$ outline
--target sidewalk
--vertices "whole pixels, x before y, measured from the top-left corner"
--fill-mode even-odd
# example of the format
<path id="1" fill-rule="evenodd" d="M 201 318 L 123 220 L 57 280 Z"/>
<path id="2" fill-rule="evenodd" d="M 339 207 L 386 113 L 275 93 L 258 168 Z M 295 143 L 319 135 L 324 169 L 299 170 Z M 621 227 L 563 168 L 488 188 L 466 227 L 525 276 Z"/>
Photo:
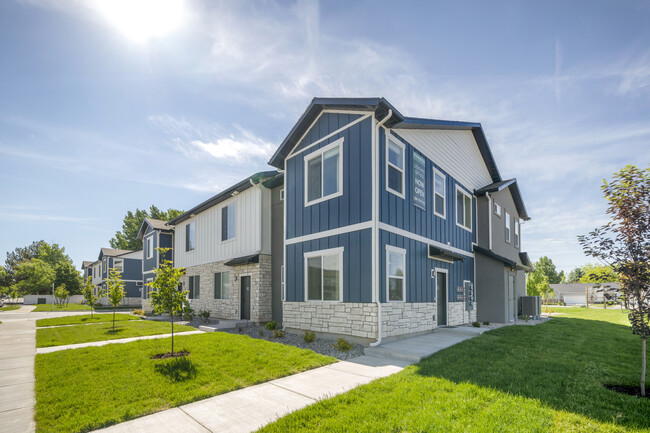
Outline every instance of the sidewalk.
<path id="1" fill-rule="evenodd" d="M 341 361 L 334 364 L 224 394 L 122 423 L 96 431 L 106 433 L 135 433 L 140 432 L 175 433 L 180 431 L 194 433 L 226 432 L 230 433 L 254 431 L 292 412 L 319 401 L 343 393 L 377 378 L 384 377 L 400 371 L 411 363 L 403 361 L 395 361 L 369 356 L 362 356 L 349 361 Z"/>

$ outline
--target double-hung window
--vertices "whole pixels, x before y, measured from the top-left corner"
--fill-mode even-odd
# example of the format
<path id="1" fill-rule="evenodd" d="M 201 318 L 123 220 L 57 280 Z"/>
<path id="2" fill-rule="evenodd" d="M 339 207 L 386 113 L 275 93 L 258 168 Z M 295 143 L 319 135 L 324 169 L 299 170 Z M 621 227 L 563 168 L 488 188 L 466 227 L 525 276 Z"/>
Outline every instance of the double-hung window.
<path id="1" fill-rule="evenodd" d="M 436 169 L 434 167 L 433 171 L 434 183 L 434 214 L 442 218 L 446 218 L 446 176 Z"/>
<path id="2" fill-rule="evenodd" d="M 150 236 L 146 238 L 146 258 L 149 259 L 153 257 L 153 236 Z"/>
<path id="3" fill-rule="evenodd" d="M 335 248 L 333 249 L 304 253 L 305 263 L 305 281 L 306 299 L 310 301 L 342 301 L 341 293 L 343 282 L 342 264 L 343 256 L 343 248 Z"/>
<path id="4" fill-rule="evenodd" d="M 406 250 L 386 245 L 386 252 L 387 286 L 387 297 L 388 301 L 405 301 L 406 277 L 405 269 L 406 259 Z"/>
<path id="5" fill-rule="evenodd" d="M 472 199 L 470 195 L 461 188 L 457 186 L 456 191 L 456 221 L 457 225 L 464 228 L 469 231 L 472 231 Z"/>
<path id="6" fill-rule="evenodd" d="M 230 273 L 226 271 L 227 272 L 219 272 L 214 274 L 214 299 L 229 299 L 230 289 Z"/>
<path id="7" fill-rule="evenodd" d="M 114 267 L 113 265 L 114 270 L 121 273 L 122 271 L 123 273 L 123 266 L 124 264 L 123 259 L 116 259 L 118 258 L 114 259 Z"/>
<path id="8" fill-rule="evenodd" d="M 189 222 L 185 227 L 185 244 L 186 252 L 193 251 L 195 248 L 195 223 L 193 222 Z"/>
<path id="9" fill-rule="evenodd" d="M 200 295 L 200 276 L 191 276 L 189 277 L 188 292 L 188 298 L 191 299 L 199 299 Z"/>
<path id="10" fill-rule="evenodd" d="M 144 289 L 144 299 L 149 299 L 150 297 L 150 292 L 154 289 L 149 285 L 153 282 L 153 278 L 148 278 L 147 277 L 146 282 Z"/>
<path id="11" fill-rule="evenodd" d="M 404 196 L 404 176 L 405 154 L 405 150 L 404 145 L 388 137 L 387 142 L 387 148 L 386 159 L 387 163 L 386 170 L 386 187 L 388 191 L 403 198 Z"/>
<path id="12" fill-rule="evenodd" d="M 514 225 L 514 235 L 515 247 L 519 248 L 520 244 L 520 222 L 517 220 L 515 220 Z"/>
<path id="13" fill-rule="evenodd" d="M 235 229 L 236 225 L 235 220 L 235 214 L 236 204 L 237 203 L 233 202 L 228 205 L 223 207 L 221 210 L 221 240 L 226 241 L 235 238 Z"/>
<path id="14" fill-rule="evenodd" d="M 509 243 L 510 241 L 511 243 L 511 233 L 510 235 L 511 227 L 510 215 L 506 210 L 505 212 L 505 241 Z"/>
<path id="15" fill-rule="evenodd" d="M 342 152 L 343 138 L 342 138 L 309 155 L 305 159 L 305 201 L 306 205 L 311 205 L 338 196 L 342 194 L 342 173 L 343 169 L 342 156 Z"/>

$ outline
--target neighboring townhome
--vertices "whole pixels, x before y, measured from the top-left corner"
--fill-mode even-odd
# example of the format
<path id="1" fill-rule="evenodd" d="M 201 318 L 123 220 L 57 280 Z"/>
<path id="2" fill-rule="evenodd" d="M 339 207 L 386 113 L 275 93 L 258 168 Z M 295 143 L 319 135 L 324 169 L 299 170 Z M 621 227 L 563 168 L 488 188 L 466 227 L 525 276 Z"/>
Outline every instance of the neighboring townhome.
<path id="1" fill-rule="evenodd" d="M 533 269 L 527 254 L 521 250 L 521 223 L 530 219 L 523 202 L 516 179 L 511 179 L 493 183 L 473 191 L 477 198 L 478 224 L 478 243 L 474 246 L 476 266 L 478 312 L 478 320 L 503 323 L 512 322 L 521 314 L 519 305 L 521 296 L 526 296 L 526 279 L 525 274 Z"/>
<path id="2" fill-rule="evenodd" d="M 149 285 L 155 278 L 155 271 L 163 260 L 173 260 L 173 226 L 168 225 L 165 221 L 149 218 L 145 218 L 139 230 L 138 237 L 143 243 L 142 276 L 144 284 L 142 292 L 143 307 L 146 311 L 150 311 L 151 309 L 148 299 L 150 289 Z M 156 248 L 169 248 L 169 250 L 162 256 Z"/>
<path id="3" fill-rule="evenodd" d="M 97 295 L 107 288 L 106 282 L 109 277 L 109 273 L 110 269 L 114 269 L 121 273 L 121 277 L 124 284 L 125 297 L 121 305 L 139 307 L 141 306 L 141 295 L 143 283 L 142 276 L 142 250 L 135 251 L 105 248 L 101 248 L 98 260 L 90 265 L 88 269 L 92 269 L 92 281 L 95 286 L 95 294 Z M 108 301 L 104 298 L 99 301 L 105 305 Z"/>
<path id="4" fill-rule="evenodd" d="M 282 324 L 289 330 L 311 330 L 324 334 L 349 336 L 364 343 L 429 332 L 439 326 L 451 326 L 476 321 L 474 244 L 478 241 L 475 190 L 502 180 L 480 124 L 405 117 L 383 98 L 315 98 L 270 160 L 271 165 L 284 171 L 285 193 L 285 297 Z"/>
<path id="5" fill-rule="evenodd" d="M 88 277 L 91 277 L 92 280 L 92 267 L 94 263 L 95 262 L 87 261 L 83 261 L 82 264 L 82 274 L 84 283 L 84 285 L 87 280 Z"/>
<path id="6" fill-rule="evenodd" d="M 275 268 L 282 265 L 282 226 L 282 212 L 278 210 L 282 194 L 282 175 L 275 171 L 256 173 L 186 212 L 168 223 L 174 226 L 174 266 L 187 268 L 183 280 L 183 289 L 189 292 L 190 305 L 197 312 L 208 309 L 213 317 L 223 319 L 243 319 L 255 322 L 281 321 L 281 272 Z M 277 257 L 273 255 L 272 239 L 274 234 L 279 241 L 279 249 Z"/>

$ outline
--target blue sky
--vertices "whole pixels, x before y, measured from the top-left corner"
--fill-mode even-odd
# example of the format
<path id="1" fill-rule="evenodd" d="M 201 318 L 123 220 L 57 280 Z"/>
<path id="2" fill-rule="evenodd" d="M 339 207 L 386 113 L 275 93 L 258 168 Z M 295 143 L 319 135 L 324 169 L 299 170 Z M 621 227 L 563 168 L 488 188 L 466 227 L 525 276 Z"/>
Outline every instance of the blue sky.
<path id="1" fill-rule="evenodd" d="M 76 263 L 94 259 L 121 225 L 125 211 L 154 204 L 160 208 L 189 208 L 253 172 L 268 169 L 266 162 L 314 96 L 384 96 L 406 116 L 482 122 L 503 178 L 517 177 L 531 220 L 522 226 L 522 246 L 535 259 L 548 254 L 565 271 L 587 262 L 575 238 L 607 221 L 600 189 L 601 181 L 628 163 L 646 167 L 650 161 L 650 1 L 531 2 L 505 1 L 423 1 L 419 2 L 349 1 L 247 2 L 171 0 L 169 8 L 160 6 L 164 1 L 145 1 L 136 14 L 133 1 L 11 0 L 0 2 L 0 253 L 41 239 L 62 244 Z M 128 5 L 126 10 L 110 10 L 109 4 Z"/>

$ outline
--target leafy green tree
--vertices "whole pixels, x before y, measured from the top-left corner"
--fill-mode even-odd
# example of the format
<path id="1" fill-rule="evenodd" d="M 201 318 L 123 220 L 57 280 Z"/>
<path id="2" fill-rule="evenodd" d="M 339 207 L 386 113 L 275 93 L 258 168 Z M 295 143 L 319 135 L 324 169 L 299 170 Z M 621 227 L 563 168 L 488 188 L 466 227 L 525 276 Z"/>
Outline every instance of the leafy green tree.
<path id="1" fill-rule="evenodd" d="M 568 283 L 579 283 L 581 278 L 584 274 L 583 269 L 579 267 L 576 267 L 570 272 L 566 278 L 565 282 Z"/>
<path id="2" fill-rule="evenodd" d="M 541 268 L 534 267 L 534 271 L 532 273 L 528 274 L 526 284 L 527 294 L 530 296 L 541 296 L 544 301 L 553 296 L 554 293 L 548 282 L 548 278 L 543 272 Z"/>
<path id="3" fill-rule="evenodd" d="M 112 248 L 130 250 L 137 250 L 142 249 L 142 241 L 137 238 L 139 230 L 145 218 L 148 217 L 165 221 L 170 221 L 185 212 L 179 210 L 171 209 L 164 211 L 159 210 L 156 206 L 151 205 L 149 211 L 145 210 L 141 210 L 136 208 L 135 212 L 128 211 L 123 220 L 122 230 L 117 232 L 113 238 L 109 242 Z"/>
<path id="4" fill-rule="evenodd" d="M 122 301 L 125 295 L 124 290 L 124 283 L 121 278 L 121 273 L 116 271 L 115 269 L 110 269 L 109 276 L 106 282 L 107 287 L 106 294 L 105 294 L 110 304 L 113 308 L 113 331 L 115 331 L 115 313 L 116 308 Z"/>
<path id="5" fill-rule="evenodd" d="M 91 309 L 91 320 L 94 316 L 94 310 L 97 304 L 98 299 L 94 292 L 94 286 L 92 282 L 92 278 L 89 276 L 85 282 L 82 291 L 83 296 L 86 303 Z"/>
<path id="6" fill-rule="evenodd" d="M 558 273 L 554 264 L 550 258 L 546 256 L 542 256 L 534 265 L 535 269 L 539 269 L 548 279 L 548 284 L 557 284 L 561 283 L 564 276 L 563 271 Z"/>
<path id="7" fill-rule="evenodd" d="M 56 287 L 54 291 L 54 299 L 53 301 L 60 306 L 67 305 L 70 294 L 70 292 L 66 289 L 65 285 L 61 285 L 57 287 Z"/>
<path id="8" fill-rule="evenodd" d="M 38 252 L 40 247 L 44 241 L 40 241 L 34 242 L 30 245 L 25 247 L 16 247 L 13 252 L 7 252 L 7 256 L 4 269 L 6 274 L 0 282 L 0 285 L 7 287 L 12 286 L 15 282 L 15 272 L 19 264 L 20 263 L 34 258 L 38 258 Z"/>
<path id="9" fill-rule="evenodd" d="M 613 270 L 611 266 L 601 265 L 595 264 L 587 264 L 582 268 L 583 274 L 580 280 L 581 283 L 600 283 L 619 282 L 620 279 L 617 273 Z"/>
<path id="10" fill-rule="evenodd" d="M 614 174 L 611 181 L 604 180 L 601 188 L 608 203 L 607 214 L 611 216 L 611 221 L 586 235 L 577 237 L 586 254 L 597 258 L 611 266 L 620 277 L 621 291 L 632 327 L 633 333 L 641 337 L 641 348 L 642 354 L 640 387 L 641 395 L 645 396 L 646 358 L 646 341 L 650 333 L 650 167 L 643 169 L 630 164 Z"/>
<path id="11" fill-rule="evenodd" d="M 174 315 L 181 315 L 187 298 L 188 292 L 179 290 L 181 279 L 185 273 L 185 268 L 174 268 L 171 260 L 163 260 L 158 269 L 153 271 L 156 275 L 155 280 L 149 284 L 154 289 L 151 293 L 151 304 L 155 314 L 167 313 L 170 317 L 172 330 L 171 347 L 171 355 L 174 356 L 174 335 L 173 331 L 174 321 Z M 157 248 L 160 257 L 164 257 L 169 248 Z"/>
<path id="12" fill-rule="evenodd" d="M 42 260 L 33 257 L 32 259 L 21 262 L 16 266 L 14 277 L 16 281 L 12 288 L 21 296 L 28 294 L 47 294 L 51 293 L 51 288 L 55 278 L 55 274 L 49 265 Z"/>

